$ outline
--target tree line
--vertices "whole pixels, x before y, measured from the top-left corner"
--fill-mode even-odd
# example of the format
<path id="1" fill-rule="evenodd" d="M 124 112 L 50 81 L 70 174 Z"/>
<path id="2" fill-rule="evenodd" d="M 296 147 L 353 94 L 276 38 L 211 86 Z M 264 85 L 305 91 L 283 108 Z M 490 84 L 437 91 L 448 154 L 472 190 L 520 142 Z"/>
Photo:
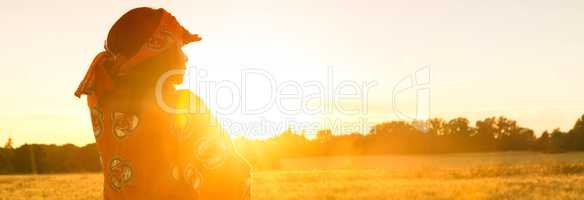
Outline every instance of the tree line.
<path id="1" fill-rule="evenodd" d="M 97 172 L 101 171 L 101 166 L 97 149 L 95 144 L 89 144 L 82 147 L 78 147 L 72 144 L 60 145 L 34 144 L 26 144 L 13 149 L 11 139 L 3 148 L 0 148 L 0 174 L 35 174 L 62 173 L 85 172 Z"/>
<path id="2" fill-rule="evenodd" d="M 533 151 L 549 153 L 559 153 L 569 151 L 584 151 L 584 115 L 576 121 L 572 129 L 566 132 L 556 129 L 550 132 L 545 130 L 538 138 L 533 130 L 518 125 L 517 121 L 504 117 L 491 117 L 477 121 L 472 126 L 468 119 L 460 117 L 448 121 L 437 118 L 418 122 L 395 121 L 385 122 L 375 125 L 367 134 L 357 133 L 336 135 L 330 130 L 319 130 L 315 139 L 307 139 L 304 134 L 288 130 L 277 136 L 266 140 L 252 140 L 240 138 L 235 141 L 241 153 L 257 167 L 262 168 L 278 168 L 279 159 L 309 156 L 367 155 L 394 154 L 433 154 L 479 152 L 508 151 Z"/>
<path id="3" fill-rule="evenodd" d="M 319 130 L 314 139 L 308 139 L 305 134 L 288 130 L 272 138 L 260 140 L 245 138 L 236 138 L 234 142 L 239 152 L 251 162 L 254 167 L 261 169 L 272 169 L 279 168 L 280 159 L 311 156 L 368 155 L 393 154 L 431 154 L 504 151 L 533 151 L 549 153 L 559 153 L 567 151 L 584 151 L 584 115 L 576 121 L 571 130 L 564 132 L 557 128 L 552 131 L 544 131 L 538 138 L 532 129 L 518 125 L 516 121 L 505 117 L 491 117 L 477 121 L 473 124 L 466 118 L 459 117 L 447 121 L 442 119 L 436 118 L 425 121 L 408 122 L 404 121 L 390 121 L 377 124 L 367 133 L 336 134 L 329 130 Z M 70 144 L 63 145 L 27 144 L 14 148 L 10 139 L 0 151 L 0 174 L 50 173 L 95 172 L 101 171 L 101 165 L 95 143 L 80 147 Z"/>

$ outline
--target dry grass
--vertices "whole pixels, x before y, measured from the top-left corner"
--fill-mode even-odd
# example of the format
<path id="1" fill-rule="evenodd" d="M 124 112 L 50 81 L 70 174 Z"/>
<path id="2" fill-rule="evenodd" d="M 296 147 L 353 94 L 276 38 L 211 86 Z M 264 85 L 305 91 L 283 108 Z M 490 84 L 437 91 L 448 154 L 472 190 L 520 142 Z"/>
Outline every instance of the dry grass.
<path id="1" fill-rule="evenodd" d="M 99 199 L 101 194 L 102 186 L 102 179 L 101 174 L 73 174 L 69 175 L 37 175 L 7 176 L 0 176 L 0 200 L 39 200 L 43 199 L 52 200 L 67 200 L 78 199 L 80 200 Z"/>
<path id="2" fill-rule="evenodd" d="M 443 165 L 432 167 L 420 165 L 409 168 L 358 169 L 298 170 L 267 171 L 255 173 L 252 191 L 253 200 L 257 200 L 336 199 L 358 200 L 371 199 L 552 199 L 584 199 L 584 162 L 545 161 L 540 163 L 534 162 L 527 162 L 486 164 L 478 166 L 459 167 Z M 81 199 L 99 199 L 102 188 L 101 174 L 73 174 L 69 175 L 44 175 L 0 176 L 0 200 L 41 199 L 58 200 Z M 472 159 L 482 159 L 480 156 Z"/>
<path id="3" fill-rule="evenodd" d="M 304 171 L 290 172 L 265 172 L 258 174 L 253 190 L 255 199 L 342 199 L 353 200 L 372 199 L 580 199 L 584 198 L 584 175 L 580 174 L 567 175 L 563 174 L 551 175 L 527 175 L 473 178 L 428 178 L 424 177 L 418 178 L 397 178 L 390 173 L 382 171 L 318 171 L 308 172 Z"/>

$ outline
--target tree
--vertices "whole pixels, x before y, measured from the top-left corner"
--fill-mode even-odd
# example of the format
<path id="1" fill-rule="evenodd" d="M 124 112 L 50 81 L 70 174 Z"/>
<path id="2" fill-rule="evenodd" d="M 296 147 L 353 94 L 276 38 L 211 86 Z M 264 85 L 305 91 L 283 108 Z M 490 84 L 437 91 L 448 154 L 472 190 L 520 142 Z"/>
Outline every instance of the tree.
<path id="1" fill-rule="evenodd" d="M 550 137 L 550 152 L 556 153 L 559 152 L 563 152 L 567 150 L 566 145 L 566 134 L 562 132 L 561 131 L 559 128 L 557 128 L 553 130 Z"/>
<path id="2" fill-rule="evenodd" d="M 481 151 L 485 151 L 494 150 L 496 147 L 495 134 L 497 131 L 497 121 L 495 117 L 490 117 L 476 122 L 476 127 L 477 131 L 476 134 L 473 139 L 477 149 Z"/>
<path id="3" fill-rule="evenodd" d="M 514 120 L 509 119 L 503 116 L 501 116 L 497 118 L 496 122 L 496 126 L 497 128 L 495 134 L 496 134 L 495 137 L 497 138 L 501 138 L 507 136 L 509 136 L 514 133 L 513 132 L 517 130 L 518 126 L 517 127 L 517 122 Z"/>
<path id="4" fill-rule="evenodd" d="M 583 115 L 578 119 L 577 120 L 572 130 L 580 133 L 584 133 L 584 115 Z"/>
<path id="5" fill-rule="evenodd" d="M 15 148 L 13 146 L 13 141 L 11 137 L 9 137 L 5 145 L 4 146 L 5 149 L 11 149 Z"/>
<path id="6" fill-rule="evenodd" d="M 429 127 L 429 131 L 428 133 L 433 136 L 438 136 L 447 134 L 445 133 L 447 124 L 446 123 L 443 119 L 438 118 L 429 119 L 427 123 Z"/>
<path id="7" fill-rule="evenodd" d="M 509 119 L 503 116 L 501 116 L 497 118 L 496 123 L 496 127 L 495 136 L 498 148 L 498 150 L 515 150 L 514 138 L 518 135 L 520 131 L 520 127 L 518 126 L 516 121 L 514 120 Z"/>
<path id="8" fill-rule="evenodd" d="M 512 133 L 511 139 L 513 146 L 513 150 L 530 150 L 534 147 L 536 139 L 536 137 L 533 130 L 526 128 L 524 128 L 520 127 L 513 135 Z"/>
<path id="9" fill-rule="evenodd" d="M 333 136 L 332 131 L 329 129 L 323 129 L 325 130 L 321 130 L 317 131 L 316 138 L 316 140 L 323 143 L 329 141 L 330 141 Z"/>
<path id="10" fill-rule="evenodd" d="M 475 130 L 470 125 L 469 119 L 464 118 L 460 117 L 451 120 L 446 124 L 445 137 L 445 147 L 449 148 L 450 151 L 459 152 L 464 152 L 474 147 L 470 143 L 470 137 L 474 134 Z"/>
<path id="11" fill-rule="evenodd" d="M 540 151 L 544 152 L 548 152 L 550 148 L 550 135 L 548 131 L 546 129 L 546 132 L 545 130 L 539 138 L 538 137 L 535 143 L 535 148 Z"/>
<path id="12" fill-rule="evenodd" d="M 462 137 L 467 137 L 474 133 L 473 132 L 474 130 L 470 127 L 469 123 L 470 123 L 468 119 L 460 117 L 451 120 L 447 123 L 446 128 L 446 135 Z"/>
<path id="13" fill-rule="evenodd" d="M 573 127 L 569 132 L 568 134 L 569 144 L 569 148 L 573 150 L 584 150 L 584 115 L 582 115 L 576 122 Z"/>

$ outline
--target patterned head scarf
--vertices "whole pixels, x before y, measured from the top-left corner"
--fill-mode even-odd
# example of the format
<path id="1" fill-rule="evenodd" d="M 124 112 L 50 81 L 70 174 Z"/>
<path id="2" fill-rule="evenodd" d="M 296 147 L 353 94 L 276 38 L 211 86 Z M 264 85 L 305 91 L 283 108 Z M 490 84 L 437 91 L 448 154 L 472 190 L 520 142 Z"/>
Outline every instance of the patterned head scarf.
<path id="1" fill-rule="evenodd" d="M 125 76 L 134 69 L 136 65 L 148 59 L 157 55 L 171 47 L 181 47 L 191 42 L 201 41 L 201 38 L 196 34 L 192 34 L 187 30 L 181 26 L 173 15 L 163 9 L 159 9 L 162 13 L 159 24 L 150 36 L 133 56 L 128 57 L 119 53 L 113 52 L 107 48 L 107 40 L 104 46 L 105 50 L 96 55 L 91 64 L 84 78 L 79 85 L 74 95 L 80 97 L 83 95 L 94 95 L 98 98 L 115 88 L 113 79 Z"/>

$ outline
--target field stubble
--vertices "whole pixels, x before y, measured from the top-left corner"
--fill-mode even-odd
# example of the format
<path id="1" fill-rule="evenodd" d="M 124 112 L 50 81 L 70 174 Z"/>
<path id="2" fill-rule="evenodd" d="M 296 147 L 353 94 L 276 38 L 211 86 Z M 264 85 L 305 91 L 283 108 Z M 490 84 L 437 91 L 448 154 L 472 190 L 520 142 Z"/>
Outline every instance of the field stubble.
<path id="1" fill-rule="evenodd" d="M 252 200 L 279 200 L 322 199 L 326 200 L 341 199 L 349 200 L 382 199 L 584 199 L 584 163 L 578 159 L 584 159 L 581 154 L 573 154 L 573 159 L 569 163 L 564 160 L 535 162 L 519 162 L 515 163 L 474 165 L 465 167 L 444 165 L 432 166 L 421 165 L 395 168 L 383 167 L 376 169 L 325 169 L 309 170 L 305 169 L 297 170 L 291 169 L 276 171 L 259 171 L 254 173 L 252 189 Z M 20 175 L 0 176 L 0 200 L 41 199 L 58 200 L 83 199 L 100 199 L 102 188 L 102 179 L 101 174 L 65 174 L 63 175 Z M 476 160 L 482 158 L 474 156 Z"/>

